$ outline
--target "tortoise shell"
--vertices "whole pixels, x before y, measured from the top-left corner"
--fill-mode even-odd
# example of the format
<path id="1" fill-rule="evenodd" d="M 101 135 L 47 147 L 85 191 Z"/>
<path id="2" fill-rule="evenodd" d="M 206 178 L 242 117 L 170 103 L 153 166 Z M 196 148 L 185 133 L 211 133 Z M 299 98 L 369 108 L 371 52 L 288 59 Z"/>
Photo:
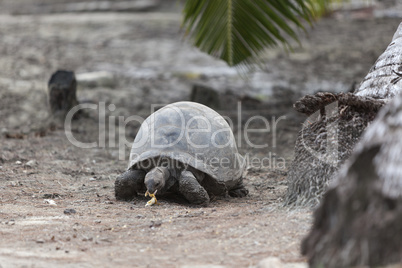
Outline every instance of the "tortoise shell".
<path id="1" fill-rule="evenodd" d="M 140 163 L 149 162 L 153 159 L 168 158 L 184 164 L 203 172 L 208 175 L 219 184 L 224 183 L 228 189 L 235 187 L 241 179 L 245 166 L 244 158 L 239 154 L 231 127 L 222 116 L 207 106 L 193 102 L 187 102 L 183 101 L 170 104 L 158 110 L 149 116 L 142 124 L 137 134 L 131 149 L 129 164 L 129 168 L 138 168 Z"/>

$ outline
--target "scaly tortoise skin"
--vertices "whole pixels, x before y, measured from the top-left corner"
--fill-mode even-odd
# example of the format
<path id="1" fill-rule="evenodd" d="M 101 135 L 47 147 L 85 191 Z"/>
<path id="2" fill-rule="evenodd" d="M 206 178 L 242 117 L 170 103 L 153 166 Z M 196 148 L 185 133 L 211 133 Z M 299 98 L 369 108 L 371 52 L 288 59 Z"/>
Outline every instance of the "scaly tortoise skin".
<path id="1" fill-rule="evenodd" d="M 238 152 L 233 133 L 229 125 L 221 115 L 204 105 L 192 102 L 177 102 L 164 107 L 149 116 L 142 124 L 133 143 L 129 163 L 128 170 L 117 178 L 115 184 L 115 194 L 117 199 L 124 200 L 132 199 L 140 192 L 147 191 L 153 198 L 148 204 L 156 203 L 155 194 L 162 195 L 168 192 L 174 192 L 180 194 L 191 203 L 205 206 L 209 204 L 210 196 L 225 196 L 242 197 L 247 195 L 248 191 L 243 185 L 243 174 L 246 166 L 244 159 Z"/>

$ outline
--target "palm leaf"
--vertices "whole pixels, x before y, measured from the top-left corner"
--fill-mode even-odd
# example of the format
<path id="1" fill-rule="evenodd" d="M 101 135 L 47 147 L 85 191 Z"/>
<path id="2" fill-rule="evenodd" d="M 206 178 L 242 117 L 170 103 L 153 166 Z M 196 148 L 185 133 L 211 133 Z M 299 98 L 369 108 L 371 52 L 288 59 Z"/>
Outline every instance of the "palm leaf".
<path id="1" fill-rule="evenodd" d="M 250 63 L 254 55 L 256 55 L 267 47 L 273 47 L 281 44 L 290 49 L 290 39 L 298 41 L 298 37 L 294 28 L 304 29 L 303 22 L 311 24 L 315 18 L 321 14 L 329 0 L 186 0 L 183 11 L 184 15 L 183 25 L 193 41 L 195 46 L 207 53 L 225 61 L 231 66 L 241 65 Z"/>

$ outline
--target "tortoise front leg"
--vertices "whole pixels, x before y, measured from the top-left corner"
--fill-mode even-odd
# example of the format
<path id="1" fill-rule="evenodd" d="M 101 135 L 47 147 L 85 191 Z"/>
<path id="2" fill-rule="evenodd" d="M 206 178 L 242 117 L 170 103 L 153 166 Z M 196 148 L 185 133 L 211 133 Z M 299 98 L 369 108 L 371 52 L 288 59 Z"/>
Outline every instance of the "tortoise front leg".
<path id="1" fill-rule="evenodd" d="M 115 183 L 115 196 L 117 200 L 129 200 L 136 196 L 138 191 L 142 189 L 144 184 L 144 180 L 146 172 L 142 170 L 135 170 L 129 169 L 122 174 L 117 177 Z"/>
<path id="2" fill-rule="evenodd" d="M 208 206 L 210 200 L 207 192 L 199 183 L 191 171 L 183 171 L 180 176 L 179 183 L 179 191 L 190 203 L 198 205 L 207 206 Z"/>
<path id="3" fill-rule="evenodd" d="M 229 190 L 229 195 L 232 197 L 244 197 L 248 195 L 248 190 L 243 186 L 245 185 L 239 185 L 238 187 L 233 189 Z"/>

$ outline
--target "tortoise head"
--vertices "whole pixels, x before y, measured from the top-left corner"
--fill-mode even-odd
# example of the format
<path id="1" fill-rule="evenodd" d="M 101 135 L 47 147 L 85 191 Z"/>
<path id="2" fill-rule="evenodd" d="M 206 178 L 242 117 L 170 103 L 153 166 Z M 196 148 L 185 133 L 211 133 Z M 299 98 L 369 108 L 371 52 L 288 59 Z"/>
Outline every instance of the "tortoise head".
<path id="1" fill-rule="evenodd" d="M 147 173 L 144 180 L 147 190 L 150 194 L 154 194 L 156 191 L 160 192 L 160 191 L 165 185 L 166 181 L 169 177 L 170 174 L 167 167 L 155 167 Z"/>

